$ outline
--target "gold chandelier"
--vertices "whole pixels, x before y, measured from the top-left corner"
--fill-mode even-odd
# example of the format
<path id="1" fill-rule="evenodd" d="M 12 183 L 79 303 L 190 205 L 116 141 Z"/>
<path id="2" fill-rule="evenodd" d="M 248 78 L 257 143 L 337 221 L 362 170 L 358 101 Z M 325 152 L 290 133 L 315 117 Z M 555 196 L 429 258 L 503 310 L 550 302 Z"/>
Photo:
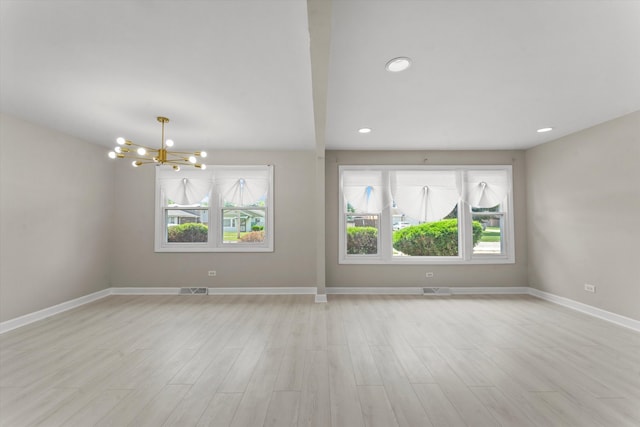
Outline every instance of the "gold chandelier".
<path id="1" fill-rule="evenodd" d="M 200 162 L 199 158 L 206 158 L 208 154 L 204 151 L 188 152 L 169 151 L 166 147 L 172 147 L 175 143 L 170 139 L 165 140 L 164 133 L 164 125 L 170 120 L 165 117 L 157 117 L 157 121 L 161 123 L 162 131 L 161 148 L 156 149 L 133 143 L 133 142 L 119 136 L 116 141 L 118 145 L 113 151 L 109 152 L 108 156 L 113 159 L 122 158 L 127 158 L 134 159 L 131 164 L 135 167 L 150 163 L 161 165 L 167 164 L 172 166 L 175 171 L 179 171 L 181 166 L 192 166 L 201 169 L 206 169 L 206 165 Z"/>

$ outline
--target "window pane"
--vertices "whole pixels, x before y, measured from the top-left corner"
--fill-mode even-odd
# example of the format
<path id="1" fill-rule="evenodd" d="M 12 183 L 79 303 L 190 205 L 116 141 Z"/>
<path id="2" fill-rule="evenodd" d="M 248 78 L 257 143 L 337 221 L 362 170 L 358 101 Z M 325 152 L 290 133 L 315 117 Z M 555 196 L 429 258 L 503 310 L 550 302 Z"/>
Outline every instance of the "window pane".
<path id="1" fill-rule="evenodd" d="M 169 198 L 167 198 L 165 202 L 165 206 L 174 207 L 208 207 L 209 205 L 209 195 L 205 196 L 200 202 L 190 205 L 181 205 Z"/>
<path id="2" fill-rule="evenodd" d="M 473 213 L 477 213 L 496 212 L 500 212 L 500 209 L 501 205 L 499 204 L 492 207 L 484 208 L 472 207 L 472 209 L 471 209 Z"/>
<path id="3" fill-rule="evenodd" d="M 261 243 L 265 241 L 265 210 L 258 208 L 253 209 L 222 209 L 222 217 L 223 243 Z"/>
<path id="4" fill-rule="evenodd" d="M 458 256 L 459 252 L 458 246 L 459 242 L 459 237 L 457 213 L 457 204 L 448 215 L 439 221 L 435 221 L 419 223 L 403 215 L 401 211 L 392 209 L 393 227 L 393 257 L 420 256 Z"/>
<path id="5" fill-rule="evenodd" d="M 167 243 L 203 243 L 208 241 L 208 209 L 170 208 L 165 208 L 165 224 Z"/>
<path id="6" fill-rule="evenodd" d="M 474 243 L 473 254 L 503 254 L 502 246 L 503 236 L 503 224 L 504 214 L 500 213 L 491 214 L 489 210 L 487 213 L 474 213 L 472 217 L 473 221 L 473 241 Z"/>
<path id="7" fill-rule="evenodd" d="M 374 255 L 378 253 L 378 236 L 380 219 L 378 215 L 346 215 L 347 255 Z"/>

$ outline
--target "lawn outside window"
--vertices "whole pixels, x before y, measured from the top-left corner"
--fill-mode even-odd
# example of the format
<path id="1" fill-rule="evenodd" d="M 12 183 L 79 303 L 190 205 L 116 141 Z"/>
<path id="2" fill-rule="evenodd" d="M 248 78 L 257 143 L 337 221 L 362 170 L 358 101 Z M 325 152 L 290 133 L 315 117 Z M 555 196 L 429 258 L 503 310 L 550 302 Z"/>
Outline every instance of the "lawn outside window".
<path id="1" fill-rule="evenodd" d="M 222 166 L 208 165 L 206 170 L 192 170 L 176 172 L 170 168 L 161 166 L 156 167 L 156 215 L 155 252 L 273 252 L 273 167 L 260 165 L 238 166 Z"/>
<path id="2" fill-rule="evenodd" d="M 339 243 L 339 263 L 346 264 L 498 264 L 515 263 L 513 221 L 512 167 L 508 165 L 458 166 L 414 166 L 344 165 L 339 167 L 340 196 Z"/>

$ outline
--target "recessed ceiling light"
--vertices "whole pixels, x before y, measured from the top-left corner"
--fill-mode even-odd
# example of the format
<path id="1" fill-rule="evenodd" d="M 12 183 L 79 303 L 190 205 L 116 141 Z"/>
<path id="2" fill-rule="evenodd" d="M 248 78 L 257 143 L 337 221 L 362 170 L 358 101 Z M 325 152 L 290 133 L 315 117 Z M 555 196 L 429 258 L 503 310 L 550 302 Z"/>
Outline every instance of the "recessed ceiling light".
<path id="1" fill-rule="evenodd" d="M 411 59 L 407 57 L 398 57 L 391 60 L 387 62 L 385 67 L 387 71 L 392 72 L 400 72 L 406 70 L 411 64 Z"/>
<path id="2" fill-rule="evenodd" d="M 545 128 L 541 128 L 536 131 L 539 133 L 543 133 L 548 132 L 554 129 L 551 127 L 547 127 Z"/>
<path id="3" fill-rule="evenodd" d="M 366 134 L 371 132 L 373 130 L 370 128 L 362 128 L 358 129 L 358 132 L 362 134 Z"/>

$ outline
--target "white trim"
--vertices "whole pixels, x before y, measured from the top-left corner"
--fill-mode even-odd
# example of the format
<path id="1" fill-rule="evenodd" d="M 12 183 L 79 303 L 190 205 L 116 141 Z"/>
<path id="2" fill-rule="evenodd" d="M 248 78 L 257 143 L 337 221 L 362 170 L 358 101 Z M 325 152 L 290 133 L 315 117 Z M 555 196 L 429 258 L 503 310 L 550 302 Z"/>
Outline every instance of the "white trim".
<path id="1" fill-rule="evenodd" d="M 327 286 L 325 289 L 327 295 L 423 295 L 423 287 L 331 287 Z"/>
<path id="2" fill-rule="evenodd" d="M 176 287 L 112 287 L 112 295 L 179 295 L 180 288 Z"/>
<path id="3" fill-rule="evenodd" d="M 105 297 L 111 295 L 111 287 L 103 290 L 93 293 L 71 300 L 34 312 L 18 317 L 0 323 L 0 334 L 1 334 L 52 316 L 78 307 Z"/>
<path id="4" fill-rule="evenodd" d="M 208 288 L 209 295 L 317 295 L 317 287 L 238 287 L 236 288 Z"/>
<path id="5" fill-rule="evenodd" d="M 325 294 L 316 294 L 315 297 L 315 303 L 327 303 L 327 295 Z"/>
<path id="6" fill-rule="evenodd" d="M 530 287 L 529 290 L 529 294 L 538 298 L 572 309 L 609 322 L 640 332 L 640 321 L 623 316 L 598 308 L 572 300 L 571 299 L 559 296 Z"/>
<path id="7" fill-rule="evenodd" d="M 326 287 L 326 294 L 332 294 L 359 295 L 423 295 L 423 288 L 428 287 L 428 286 L 421 287 Z M 477 295 L 500 294 L 528 294 L 528 287 L 449 287 L 452 295 Z"/>
<path id="8" fill-rule="evenodd" d="M 495 295 L 497 294 L 510 295 L 529 294 L 529 288 L 525 286 L 520 287 L 451 287 L 450 289 L 453 295 Z"/>

